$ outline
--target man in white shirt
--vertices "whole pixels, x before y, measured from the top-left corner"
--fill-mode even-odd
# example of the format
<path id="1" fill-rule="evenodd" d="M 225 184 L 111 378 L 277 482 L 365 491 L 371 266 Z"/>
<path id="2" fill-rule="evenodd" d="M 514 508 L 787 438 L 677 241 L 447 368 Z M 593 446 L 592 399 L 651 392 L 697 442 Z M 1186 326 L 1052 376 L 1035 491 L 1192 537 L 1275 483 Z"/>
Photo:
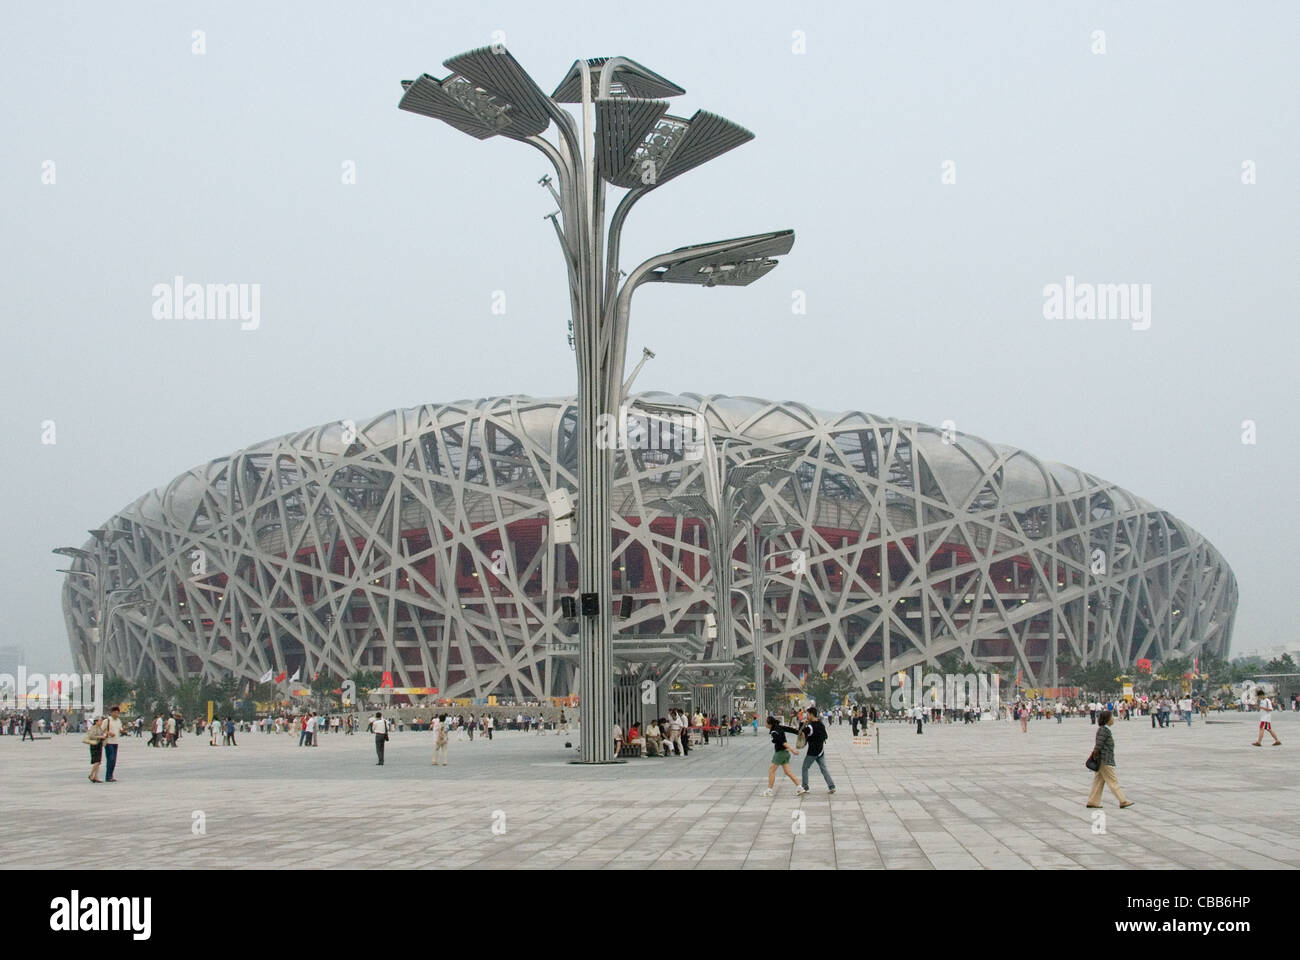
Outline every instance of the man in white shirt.
<path id="1" fill-rule="evenodd" d="M 1190 697 L 1184 697 L 1178 702 L 1179 709 L 1188 726 L 1192 726 L 1193 703 Z"/>
<path id="2" fill-rule="evenodd" d="M 107 732 L 103 742 L 105 757 L 107 763 L 106 782 L 115 782 L 114 773 L 116 763 L 118 744 L 122 729 L 122 724 L 120 718 L 120 710 L 119 706 L 113 706 L 107 722 Z"/>
<path id="3" fill-rule="evenodd" d="M 653 718 L 648 725 L 645 732 L 646 750 L 646 756 L 656 756 L 660 755 L 662 740 L 661 732 L 656 721 Z"/>
<path id="4" fill-rule="evenodd" d="M 368 727 L 375 736 L 375 747 L 378 759 L 377 765 L 384 765 L 384 752 L 389 730 L 388 722 L 383 718 L 382 713 L 377 711 L 373 718 L 369 722 Z"/>
<path id="5" fill-rule="evenodd" d="M 1271 723 L 1271 715 L 1273 708 L 1273 703 L 1261 688 L 1257 693 L 1258 702 L 1257 706 L 1260 717 L 1258 737 L 1252 745 L 1257 747 L 1261 746 L 1261 740 L 1266 730 L 1273 739 L 1273 745 L 1280 745 L 1280 741 L 1273 729 Z"/>

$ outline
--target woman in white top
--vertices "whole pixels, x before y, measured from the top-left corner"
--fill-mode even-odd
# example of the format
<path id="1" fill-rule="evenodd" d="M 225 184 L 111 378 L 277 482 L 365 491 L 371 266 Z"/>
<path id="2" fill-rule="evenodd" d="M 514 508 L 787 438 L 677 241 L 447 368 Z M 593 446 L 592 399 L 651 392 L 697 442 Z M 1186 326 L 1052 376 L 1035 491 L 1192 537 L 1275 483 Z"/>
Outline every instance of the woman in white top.
<path id="1" fill-rule="evenodd" d="M 447 765 L 447 754 L 450 736 L 448 731 L 446 715 L 439 715 L 437 729 L 435 733 L 435 746 L 433 760 L 434 765 Z"/>

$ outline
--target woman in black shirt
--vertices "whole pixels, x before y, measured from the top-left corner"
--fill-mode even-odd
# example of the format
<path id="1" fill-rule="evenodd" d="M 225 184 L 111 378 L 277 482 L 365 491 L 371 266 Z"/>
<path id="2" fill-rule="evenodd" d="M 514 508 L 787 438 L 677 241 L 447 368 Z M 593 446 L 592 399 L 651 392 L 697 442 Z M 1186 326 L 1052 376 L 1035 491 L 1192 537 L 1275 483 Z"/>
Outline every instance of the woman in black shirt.
<path id="1" fill-rule="evenodd" d="M 785 738 L 785 733 L 798 734 L 797 730 L 780 724 L 775 717 L 769 716 L 767 720 L 767 728 L 772 740 L 774 754 L 769 770 L 769 785 L 762 795 L 766 797 L 773 797 L 776 772 L 779 766 L 796 787 L 797 795 L 801 793 L 799 781 L 790 769 L 789 764 L 792 755 L 797 755 L 798 751 L 790 748 Z"/>

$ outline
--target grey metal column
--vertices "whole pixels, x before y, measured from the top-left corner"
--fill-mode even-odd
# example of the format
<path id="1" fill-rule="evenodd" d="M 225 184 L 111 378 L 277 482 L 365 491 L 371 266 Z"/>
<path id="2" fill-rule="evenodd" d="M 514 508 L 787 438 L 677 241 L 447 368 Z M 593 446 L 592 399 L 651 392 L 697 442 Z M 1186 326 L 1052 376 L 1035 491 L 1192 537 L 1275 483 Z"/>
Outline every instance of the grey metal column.
<path id="1" fill-rule="evenodd" d="M 762 594 L 762 581 L 765 574 L 765 558 L 760 551 L 759 540 L 756 524 L 750 523 L 747 533 L 747 553 L 751 567 L 751 600 L 750 604 L 752 644 L 754 661 L 755 711 L 760 720 L 766 717 L 764 647 L 765 633 L 763 627 Z"/>

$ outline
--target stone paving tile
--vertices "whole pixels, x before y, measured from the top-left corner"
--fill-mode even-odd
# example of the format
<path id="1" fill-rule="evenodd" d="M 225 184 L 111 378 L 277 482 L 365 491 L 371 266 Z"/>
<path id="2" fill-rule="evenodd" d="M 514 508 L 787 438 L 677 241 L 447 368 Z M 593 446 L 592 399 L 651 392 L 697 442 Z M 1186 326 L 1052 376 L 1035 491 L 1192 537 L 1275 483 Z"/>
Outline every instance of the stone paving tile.
<path id="1" fill-rule="evenodd" d="M 493 742 L 453 740 L 448 767 L 431 767 L 428 734 L 398 733 L 390 741 L 386 766 L 377 769 L 368 738 L 325 735 L 319 748 L 299 748 L 290 736 L 245 735 L 239 748 L 209 748 L 205 740 L 186 736 L 176 750 L 152 750 L 132 738 L 121 746 L 118 784 L 88 785 L 85 746 L 72 736 L 31 743 L 0 737 L 0 867 L 220 869 L 246 867 L 410 866 L 443 869 L 979 869 L 1300 868 L 1300 762 L 1290 747 L 1253 751 L 1251 718 L 1225 716 L 1212 723 L 1159 730 L 1137 721 L 1115 724 L 1119 777 L 1136 806 L 1121 812 L 1108 794 L 1104 799 L 1104 833 L 1083 805 L 1091 776 L 1081 767 L 1096 730 L 1084 721 L 1032 724 L 1027 735 L 1008 722 L 932 727 L 918 737 L 907 728 L 885 726 L 879 750 L 849 746 L 846 727 L 832 726 L 827 756 L 839 791 L 831 797 L 814 770 L 811 793 L 797 800 L 787 780 L 774 798 L 762 798 L 767 766 L 766 741 L 751 736 L 669 760 L 650 759 L 597 768 L 573 765 L 560 737 L 501 733 Z M 1289 727 L 1298 719 L 1287 713 L 1275 721 Z"/>

